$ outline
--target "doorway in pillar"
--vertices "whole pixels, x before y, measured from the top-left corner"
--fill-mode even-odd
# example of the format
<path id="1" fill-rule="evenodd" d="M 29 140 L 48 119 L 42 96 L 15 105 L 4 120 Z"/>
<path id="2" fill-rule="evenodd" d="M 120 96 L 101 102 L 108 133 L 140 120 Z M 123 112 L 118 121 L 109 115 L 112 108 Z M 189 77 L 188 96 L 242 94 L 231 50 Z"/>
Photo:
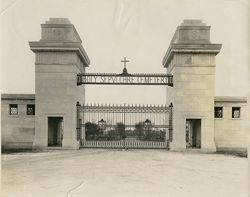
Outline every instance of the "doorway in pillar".
<path id="1" fill-rule="evenodd" d="M 48 117 L 48 147 L 60 147 L 62 146 L 63 132 L 63 117 Z"/>
<path id="2" fill-rule="evenodd" d="M 201 119 L 186 119 L 186 147 L 187 149 L 192 148 L 201 148 Z"/>

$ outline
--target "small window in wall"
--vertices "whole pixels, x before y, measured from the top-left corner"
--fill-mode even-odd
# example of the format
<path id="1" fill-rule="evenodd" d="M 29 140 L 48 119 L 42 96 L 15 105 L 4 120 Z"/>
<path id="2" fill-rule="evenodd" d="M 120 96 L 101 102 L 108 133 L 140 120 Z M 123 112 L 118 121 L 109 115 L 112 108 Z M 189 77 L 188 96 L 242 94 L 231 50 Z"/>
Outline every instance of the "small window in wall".
<path id="1" fill-rule="evenodd" d="M 214 118 L 223 118 L 223 107 L 214 107 Z"/>
<path id="2" fill-rule="evenodd" d="M 10 104 L 9 107 L 9 114 L 12 115 L 18 115 L 18 105 L 16 104 Z"/>
<path id="3" fill-rule="evenodd" d="M 27 115 L 35 115 L 35 105 L 30 105 L 32 104 L 28 105 L 27 106 Z"/>
<path id="4" fill-rule="evenodd" d="M 232 107 L 232 118 L 240 118 L 240 107 Z"/>

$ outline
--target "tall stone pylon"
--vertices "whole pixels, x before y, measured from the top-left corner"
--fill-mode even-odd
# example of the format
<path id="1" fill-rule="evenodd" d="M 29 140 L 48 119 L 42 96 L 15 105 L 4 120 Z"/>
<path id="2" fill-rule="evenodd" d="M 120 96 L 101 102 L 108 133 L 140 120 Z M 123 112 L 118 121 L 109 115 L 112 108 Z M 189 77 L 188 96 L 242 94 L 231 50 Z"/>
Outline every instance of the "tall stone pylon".
<path id="1" fill-rule="evenodd" d="M 188 137 L 187 130 L 190 125 L 186 124 L 191 120 L 200 120 L 199 133 L 200 142 L 194 142 L 200 145 L 199 150 L 211 152 L 216 151 L 214 139 L 214 94 L 215 56 L 219 53 L 221 48 L 221 44 L 212 44 L 210 40 L 210 26 L 208 26 L 200 20 L 184 20 L 182 24 L 178 26 L 168 49 L 163 59 L 163 66 L 167 69 L 167 73 L 173 75 L 173 87 L 167 87 L 167 103 L 173 103 L 173 135 L 172 140 L 170 143 L 170 150 L 177 151 L 187 150 Z"/>
<path id="2" fill-rule="evenodd" d="M 77 101 L 84 103 L 85 91 L 83 86 L 77 86 L 77 73 L 85 73 L 85 68 L 89 65 L 90 61 L 84 49 L 81 44 L 82 42 L 73 24 L 66 18 L 50 18 L 45 24 L 41 24 L 41 37 L 40 41 L 33 42 L 29 42 L 31 50 L 35 53 L 35 104 L 36 108 L 35 121 L 35 138 L 33 144 L 33 149 L 46 149 L 49 145 L 53 146 L 54 145 L 64 148 L 75 149 L 79 149 L 79 142 L 76 131 L 77 118 L 76 105 Z"/>

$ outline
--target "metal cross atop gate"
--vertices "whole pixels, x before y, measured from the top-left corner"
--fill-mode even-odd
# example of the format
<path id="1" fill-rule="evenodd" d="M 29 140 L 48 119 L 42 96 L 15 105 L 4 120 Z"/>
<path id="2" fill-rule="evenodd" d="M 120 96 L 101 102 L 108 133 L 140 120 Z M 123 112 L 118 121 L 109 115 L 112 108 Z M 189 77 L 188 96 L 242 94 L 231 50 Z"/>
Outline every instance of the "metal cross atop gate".
<path id="1" fill-rule="evenodd" d="M 124 68 L 126 68 L 126 63 L 130 61 L 126 59 L 126 57 L 123 58 L 125 59 L 120 61 L 124 63 Z"/>
<path id="2" fill-rule="evenodd" d="M 163 148 L 168 148 L 168 145 L 172 138 L 172 105 L 167 106 L 165 105 L 114 105 L 80 105 L 78 102 L 77 107 L 77 128 L 78 138 L 81 142 L 81 147 L 90 148 Z"/>

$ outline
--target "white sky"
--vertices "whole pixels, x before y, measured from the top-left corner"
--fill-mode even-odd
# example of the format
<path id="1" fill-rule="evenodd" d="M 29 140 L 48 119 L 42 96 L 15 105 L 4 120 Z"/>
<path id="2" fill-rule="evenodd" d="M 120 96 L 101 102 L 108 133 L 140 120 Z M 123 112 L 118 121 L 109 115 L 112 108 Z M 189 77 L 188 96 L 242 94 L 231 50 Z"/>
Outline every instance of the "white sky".
<path id="1" fill-rule="evenodd" d="M 34 55 L 29 48 L 28 41 L 38 41 L 41 36 L 41 29 L 40 24 L 52 17 L 66 17 L 74 24 L 83 41 L 83 45 L 92 63 L 86 72 L 112 72 L 121 73 L 123 66 L 120 61 L 125 55 L 130 61 L 127 66 L 129 73 L 147 72 L 166 73 L 161 63 L 163 57 L 178 25 L 185 19 L 201 19 L 211 27 L 211 42 L 223 44 L 221 52 L 216 56 L 216 72 L 215 95 L 221 96 L 247 96 L 247 56 L 249 52 L 247 39 L 249 18 L 248 16 L 249 2 L 245 0 L 122 0 L 23 0 L 2 0 L 0 33 L 1 49 L 0 53 L 2 93 L 35 93 L 34 75 L 35 71 L 34 60 Z M 166 97 L 165 87 L 157 86 L 87 86 L 86 91 L 87 102 L 110 103 L 165 103 Z"/>

